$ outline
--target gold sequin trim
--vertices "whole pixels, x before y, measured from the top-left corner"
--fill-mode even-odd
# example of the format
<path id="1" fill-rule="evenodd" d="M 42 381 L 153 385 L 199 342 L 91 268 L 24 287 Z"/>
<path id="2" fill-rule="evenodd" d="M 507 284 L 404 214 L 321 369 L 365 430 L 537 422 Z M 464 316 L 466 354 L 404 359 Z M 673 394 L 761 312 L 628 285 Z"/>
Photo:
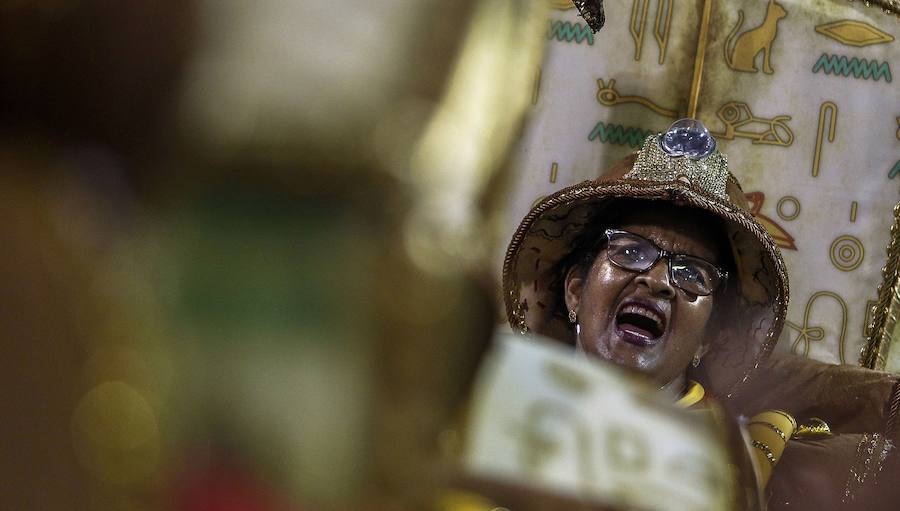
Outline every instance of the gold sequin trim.
<path id="1" fill-rule="evenodd" d="M 783 431 L 779 428 L 773 424 L 763 421 L 753 421 L 747 425 L 761 425 L 766 427 L 770 429 L 776 433 L 783 441 L 787 442 L 787 438 Z"/>
<path id="2" fill-rule="evenodd" d="M 868 480 L 875 484 L 875 480 L 882 469 L 885 460 L 890 450 L 894 447 L 892 442 L 879 433 L 865 433 L 858 445 L 854 462 L 850 468 L 842 502 L 846 503 L 854 500 L 858 492 Z"/>
<path id="3" fill-rule="evenodd" d="M 707 193 L 721 199 L 728 200 L 726 190 L 729 174 L 726 154 L 717 151 L 706 157 L 698 160 L 694 160 L 687 157 L 673 157 L 665 153 L 660 146 L 660 135 L 651 135 L 646 138 L 641 150 L 631 171 L 626 174 L 623 178 L 645 181 L 664 182 L 681 181 L 692 185 L 703 190 Z"/>
<path id="4" fill-rule="evenodd" d="M 753 447 L 758 449 L 764 453 L 766 457 L 772 465 L 776 464 L 777 460 L 772 452 L 770 447 L 766 444 L 756 440 L 754 440 L 750 443 Z"/>

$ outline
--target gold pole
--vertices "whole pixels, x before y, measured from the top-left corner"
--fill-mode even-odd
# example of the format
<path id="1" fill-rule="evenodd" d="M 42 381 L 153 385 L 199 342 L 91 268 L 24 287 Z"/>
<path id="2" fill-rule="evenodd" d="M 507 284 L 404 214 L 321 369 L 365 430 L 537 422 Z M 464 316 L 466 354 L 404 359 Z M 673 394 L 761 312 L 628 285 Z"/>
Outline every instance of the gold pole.
<path id="1" fill-rule="evenodd" d="M 701 20 L 696 52 L 695 56 L 693 76 L 687 112 L 687 117 L 695 118 L 700 89 L 706 47 L 708 36 L 708 31 L 712 5 L 713 0 L 704 0 L 703 12 Z"/>

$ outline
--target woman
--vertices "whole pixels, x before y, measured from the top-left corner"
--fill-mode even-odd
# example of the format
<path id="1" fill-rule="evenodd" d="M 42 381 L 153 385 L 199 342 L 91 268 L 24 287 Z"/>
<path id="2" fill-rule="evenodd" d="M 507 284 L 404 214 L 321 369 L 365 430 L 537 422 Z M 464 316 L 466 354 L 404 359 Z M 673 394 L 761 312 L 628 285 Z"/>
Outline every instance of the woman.
<path id="1" fill-rule="evenodd" d="M 576 349 L 645 374 L 661 386 L 680 393 L 686 390 L 688 380 L 685 368 L 697 364 L 709 350 L 715 310 L 721 310 L 731 257 L 730 251 L 719 242 L 725 235 L 717 218 L 696 209 L 680 207 L 664 202 L 628 201 L 617 205 L 621 217 L 608 223 L 609 227 L 586 229 L 590 235 L 572 252 L 573 260 L 564 262 L 561 283 L 568 318 L 574 328 Z"/>
<path id="2" fill-rule="evenodd" d="M 790 394 L 812 396 L 805 386 L 816 386 L 818 376 L 837 374 L 821 364 L 768 359 L 784 323 L 789 293 L 786 269 L 774 241 L 752 216 L 738 181 L 728 172 L 727 160 L 700 121 L 680 120 L 664 134 L 648 137 L 639 153 L 623 159 L 600 179 L 568 187 L 540 201 L 523 219 L 508 248 L 503 269 L 504 298 L 511 327 L 522 333 L 534 332 L 572 344 L 578 350 L 645 374 L 661 387 L 679 395 L 681 404 L 693 404 L 707 392 L 736 415 L 752 415 L 769 408 L 830 411 L 841 417 L 843 404 L 819 398 L 806 403 L 791 398 Z M 881 470 L 897 471 L 897 461 L 888 455 L 892 447 L 884 434 L 877 443 L 845 419 L 848 434 L 831 436 L 823 420 L 799 427 L 801 439 L 787 445 L 796 423 L 790 414 L 772 410 L 756 416 L 749 424 L 755 454 L 766 466 L 764 481 L 784 450 L 784 462 L 776 468 L 769 489 L 769 509 L 833 509 L 842 504 L 891 509 L 893 488 L 872 489 Z M 875 402 L 886 403 L 896 379 L 880 376 L 865 384 Z M 789 376 L 795 366 L 805 379 L 798 385 Z M 861 370 L 840 370 L 855 377 Z M 778 392 L 783 383 L 789 395 Z"/>

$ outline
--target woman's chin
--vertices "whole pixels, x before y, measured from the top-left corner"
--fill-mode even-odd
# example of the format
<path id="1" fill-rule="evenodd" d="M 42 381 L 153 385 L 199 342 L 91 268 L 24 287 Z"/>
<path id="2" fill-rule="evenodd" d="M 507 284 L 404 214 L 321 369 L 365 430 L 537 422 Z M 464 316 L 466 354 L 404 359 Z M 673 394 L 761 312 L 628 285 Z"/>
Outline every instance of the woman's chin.
<path id="1" fill-rule="evenodd" d="M 660 346 L 662 339 L 652 339 L 649 343 L 644 339 L 635 339 L 626 335 L 619 335 L 615 333 L 581 348 L 590 356 L 613 364 L 628 370 L 636 372 L 652 378 L 654 374 L 655 347 Z"/>

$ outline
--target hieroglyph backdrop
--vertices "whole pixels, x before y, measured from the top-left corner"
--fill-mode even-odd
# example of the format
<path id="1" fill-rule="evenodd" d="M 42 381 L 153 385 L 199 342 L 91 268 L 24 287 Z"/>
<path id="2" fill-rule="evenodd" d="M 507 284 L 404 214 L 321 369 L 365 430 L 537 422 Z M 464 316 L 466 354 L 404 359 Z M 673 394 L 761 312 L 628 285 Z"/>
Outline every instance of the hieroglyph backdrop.
<path id="1" fill-rule="evenodd" d="M 824 361 L 858 364 L 885 259 L 893 208 L 900 195 L 900 77 L 894 76 L 900 63 L 899 19 L 860 2 L 826 1 L 623 0 L 606 3 L 607 24 L 594 35 L 565 0 L 548 0 L 555 4 L 545 33 L 547 49 L 543 65 L 534 71 L 533 113 L 516 154 L 516 178 L 508 209 L 507 225 L 509 235 L 534 202 L 557 189 L 597 176 L 601 169 L 639 147 L 644 138 L 688 113 L 690 95 L 699 91 L 695 114 L 717 137 L 759 220 L 779 243 L 791 275 L 789 318 L 778 348 Z"/>

